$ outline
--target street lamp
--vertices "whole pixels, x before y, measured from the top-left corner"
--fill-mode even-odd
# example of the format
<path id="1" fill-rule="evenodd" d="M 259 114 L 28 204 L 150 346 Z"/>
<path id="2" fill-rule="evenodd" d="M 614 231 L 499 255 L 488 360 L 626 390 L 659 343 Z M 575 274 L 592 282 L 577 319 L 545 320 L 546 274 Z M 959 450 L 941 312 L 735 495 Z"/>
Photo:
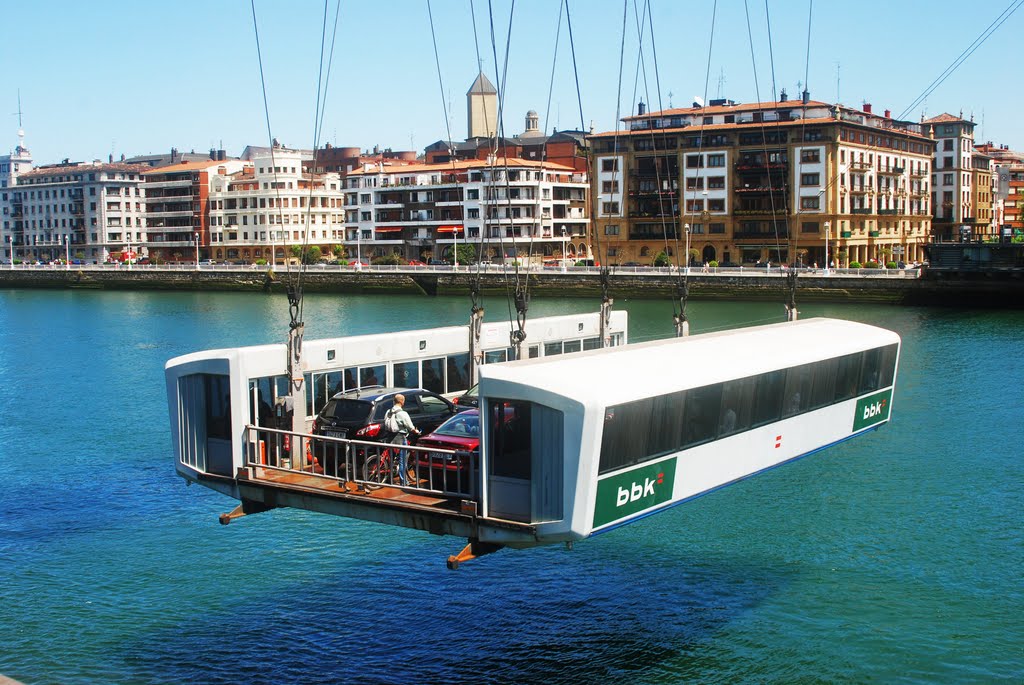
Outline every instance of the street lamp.
<path id="1" fill-rule="evenodd" d="M 829 246 L 830 230 L 831 226 L 829 221 L 824 221 L 825 237 L 825 256 L 824 273 L 827 277 L 829 273 L 829 268 L 830 264 L 829 259 Z"/>
<path id="2" fill-rule="evenodd" d="M 458 243 L 457 239 L 459 226 L 455 225 L 453 228 L 453 270 L 456 271 L 458 270 L 458 256 L 457 251 Z"/>
<path id="3" fill-rule="evenodd" d="M 688 223 L 684 223 L 685 241 L 685 252 L 686 250 L 685 258 L 685 262 L 686 274 L 689 275 L 690 261 L 690 226 Z"/>
<path id="4" fill-rule="evenodd" d="M 127 246 L 126 255 L 127 263 L 127 267 L 129 270 L 132 268 L 131 249 L 131 236 L 130 232 L 126 232 Z"/>
<path id="5" fill-rule="evenodd" d="M 194 237 L 196 256 L 196 270 L 199 270 L 200 257 L 199 250 L 199 242 L 200 236 L 198 232 L 194 232 Z"/>
<path id="6" fill-rule="evenodd" d="M 361 228 L 357 228 L 357 270 L 361 270 L 362 266 L 361 259 Z"/>
<path id="7" fill-rule="evenodd" d="M 70 266 L 69 245 L 69 234 L 64 234 L 64 240 L 66 257 L 65 262 L 65 269 L 69 270 Z"/>
<path id="8" fill-rule="evenodd" d="M 565 272 L 567 268 L 566 260 L 568 259 L 567 254 L 566 234 L 566 230 L 564 226 L 560 227 L 561 235 L 561 239 L 562 243 L 561 250 L 562 255 L 561 266 L 561 271 Z"/>

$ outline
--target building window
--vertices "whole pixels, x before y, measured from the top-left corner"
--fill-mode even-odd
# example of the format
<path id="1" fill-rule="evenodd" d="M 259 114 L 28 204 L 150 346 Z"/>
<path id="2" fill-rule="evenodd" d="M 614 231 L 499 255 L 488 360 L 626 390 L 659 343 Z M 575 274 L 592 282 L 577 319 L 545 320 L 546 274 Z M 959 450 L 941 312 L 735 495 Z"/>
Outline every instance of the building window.
<path id="1" fill-rule="evenodd" d="M 708 189 L 725 189 L 725 176 L 713 176 L 708 178 Z"/>
<path id="2" fill-rule="evenodd" d="M 619 202 L 603 202 L 602 205 L 602 213 L 606 215 L 610 215 L 619 214 Z"/>
<path id="3" fill-rule="evenodd" d="M 619 188 L 618 180 L 614 181 L 602 181 L 602 193 L 608 194 L 611 193 L 617 193 Z"/>
<path id="4" fill-rule="evenodd" d="M 820 162 L 820 148 L 815 148 L 813 149 L 805 149 L 801 150 L 801 156 L 800 161 L 806 163 L 815 163 Z"/>
<path id="5" fill-rule="evenodd" d="M 948 140 L 943 141 L 943 150 L 946 151 L 952 151 L 953 149 L 953 142 L 955 142 L 951 139 L 946 139 Z"/>
<path id="6" fill-rule="evenodd" d="M 689 190 L 699 190 L 703 189 L 704 185 L 704 181 L 703 177 L 688 177 L 686 180 L 686 188 Z"/>
<path id="7" fill-rule="evenodd" d="M 801 185 L 810 186 L 815 186 L 820 185 L 820 173 L 806 173 L 801 175 Z"/>
<path id="8" fill-rule="evenodd" d="M 709 234 L 725 234 L 725 223 L 710 223 L 709 226 Z"/>
<path id="9" fill-rule="evenodd" d="M 819 226 L 818 222 L 802 222 L 801 227 L 801 233 L 808 234 L 817 234 L 819 231 Z"/>
<path id="10" fill-rule="evenodd" d="M 604 228 L 604 234 L 607 236 L 618 236 L 620 233 L 619 225 L 606 225 Z"/>
<path id="11" fill-rule="evenodd" d="M 698 168 L 702 166 L 702 155 L 687 155 L 686 160 L 686 168 Z"/>
<path id="12" fill-rule="evenodd" d="M 708 157 L 708 167 L 725 167 L 725 154 L 709 154 Z"/>
<path id="13" fill-rule="evenodd" d="M 820 198 L 817 196 L 813 196 L 811 197 L 800 197 L 800 203 L 801 209 L 820 209 Z"/>
<path id="14" fill-rule="evenodd" d="M 953 185 L 954 181 L 954 173 L 943 173 L 943 185 Z"/>
<path id="15" fill-rule="evenodd" d="M 602 172 L 613 172 L 618 171 L 618 159 L 614 158 L 607 158 L 602 160 Z"/>
<path id="16" fill-rule="evenodd" d="M 690 226 L 690 230 L 691 234 L 704 234 L 704 227 L 702 223 L 695 223 Z"/>
<path id="17" fill-rule="evenodd" d="M 725 212 L 725 199 L 708 199 L 708 211 L 715 212 Z"/>
<path id="18" fill-rule="evenodd" d="M 618 255 L 618 248 L 616 247 L 611 247 L 607 248 L 607 254 L 609 257 L 613 257 Z"/>
<path id="19" fill-rule="evenodd" d="M 704 204 L 702 199 L 693 200 L 691 199 L 686 201 L 686 211 L 694 213 L 701 212 L 704 210 Z"/>

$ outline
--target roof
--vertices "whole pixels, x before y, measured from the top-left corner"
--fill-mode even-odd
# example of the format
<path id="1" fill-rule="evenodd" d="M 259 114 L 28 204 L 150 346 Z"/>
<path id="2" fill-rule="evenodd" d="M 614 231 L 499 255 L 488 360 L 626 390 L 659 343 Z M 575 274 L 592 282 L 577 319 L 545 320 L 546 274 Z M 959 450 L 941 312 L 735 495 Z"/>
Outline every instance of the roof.
<path id="1" fill-rule="evenodd" d="M 965 123 L 973 125 L 975 122 L 968 121 L 960 117 L 955 116 L 948 113 L 943 113 L 925 120 L 921 123 L 927 124 L 942 123 Z"/>
<path id="2" fill-rule="evenodd" d="M 521 159 L 516 157 L 503 158 L 499 156 L 493 164 L 486 160 L 478 159 L 459 160 L 454 162 L 441 162 L 430 164 L 410 164 L 406 165 L 398 164 L 392 165 L 385 162 L 382 168 L 377 164 L 373 164 L 371 169 L 361 169 L 352 171 L 348 175 L 376 174 L 380 173 L 403 174 L 462 171 L 494 167 L 499 168 L 508 168 L 513 167 L 543 169 L 553 171 L 576 172 L 573 167 L 555 163 Z"/>
<path id="3" fill-rule="evenodd" d="M 588 139 L 596 138 L 643 136 L 684 133 L 697 135 L 703 132 L 726 131 L 734 131 L 738 129 L 763 129 L 767 130 L 782 127 L 798 127 L 816 124 L 829 124 L 860 125 L 879 132 L 911 136 L 931 141 L 930 137 L 910 130 L 891 127 L 876 127 L 852 121 L 830 117 L 818 117 L 781 121 L 751 122 L 703 125 L 699 124 L 678 127 L 652 128 L 612 131 L 589 134 Z"/>
<path id="4" fill-rule="evenodd" d="M 77 162 L 73 163 L 48 165 L 38 167 L 19 175 L 19 179 L 80 172 L 109 171 L 135 173 L 141 174 L 150 168 L 146 165 L 115 162 L 111 163 L 88 163 Z"/>
<path id="5" fill-rule="evenodd" d="M 482 366 L 480 370 L 482 394 L 505 391 L 500 386 L 502 382 L 537 390 L 538 394 L 551 394 L 592 406 L 608 406 L 757 374 L 778 368 L 798 365 L 855 352 L 862 349 L 890 344 L 900 340 L 895 333 L 881 328 L 846 320 L 815 318 L 793 322 L 751 327 L 564 355 Z M 752 356 L 749 350 L 759 350 Z"/>
<path id="6" fill-rule="evenodd" d="M 214 160 L 206 159 L 201 161 L 183 161 L 163 166 L 150 168 L 143 172 L 146 176 L 153 175 L 158 175 L 170 173 L 203 170 L 223 166 L 227 160 Z"/>
<path id="7" fill-rule="evenodd" d="M 755 103 L 739 103 L 732 105 L 723 105 L 699 107 L 679 108 L 646 112 L 646 114 L 623 117 L 623 121 L 627 121 L 640 119 L 657 118 L 676 115 L 695 114 L 711 115 L 715 114 L 777 109 L 788 109 L 822 107 L 832 107 L 830 103 L 811 100 L 804 104 L 801 99 Z"/>
<path id="8" fill-rule="evenodd" d="M 482 71 L 481 71 L 467 93 L 467 95 L 474 94 L 497 94 L 497 90 Z"/>

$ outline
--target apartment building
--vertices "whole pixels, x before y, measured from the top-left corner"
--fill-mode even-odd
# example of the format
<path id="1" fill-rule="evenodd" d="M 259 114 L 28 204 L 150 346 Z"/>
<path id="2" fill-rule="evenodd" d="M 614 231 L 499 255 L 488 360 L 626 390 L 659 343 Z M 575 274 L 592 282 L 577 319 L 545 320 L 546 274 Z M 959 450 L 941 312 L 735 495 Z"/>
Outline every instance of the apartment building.
<path id="1" fill-rule="evenodd" d="M 229 160 L 223 155 L 214 155 L 222 158 L 196 161 L 179 161 L 173 164 L 149 169 L 143 172 L 147 230 L 147 246 L 150 257 L 161 262 L 196 261 L 210 257 L 210 214 L 209 197 L 213 179 L 241 171 L 246 163 L 240 160 Z"/>
<path id="2" fill-rule="evenodd" d="M 708 105 L 646 113 L 641 102 L 636 115 L 623 118 L 625 130 L 590 135 L 592 155 L 591 178 L 595 207 L 593 244 L 606 262 L 650 264 L 661 251 L 683 264 L 688 250 L 691 262 L 754 264 L 759 262 L 845 265 L 854 262 L 925 259 L 922 247 L 931 237 L 930 176 L 934 143 L 916 123 L 893 120 L 889 112 L 874 114 L 869 103 L 862 110 L 811 100 L 806 92 L 800 101 L 789 100 L 784 93 L 778 102 L 740 104 L 730 100 L 714 100 Z"/>
<path id="3" fill-rule="evenodd" d="M 19 176 L 33 169 L 33 162 L 31 153 L 25 146 L 25 133 L 23 129 L 18 129 L 19 142 L 14 151 L 6 155 L 0 156 L 0 242 L 2 249 L 0 260 L 10 262 L 13 258 L 13 249 L 17 242 L 14 233 L 15 220 L 22 218 L 14 214 L 13 189 Z M 23 235 L 20 231 L 17 240 L 23 240 Z"/>
<path id="4" fill-rule="evenodd" d="M 559 256 L 590 257 L 588 202 L 589 186 L 586 175 L 566 166 L 525 160 L 493 158 L 489 160 L 461 160 L 440 164 L 399 165 L 369 164 L 347 175 L 345 182 L 346 245 L 349 255 L 367 257 L 396 253 L 408 259 L 447 258 L 458 243 L 472 244 L 485 259 L 532 255 L 537 259 Z"/>
<path id="5" fill-rule="evenodd" d="M 326 251 L 344 240 L 344 213 L 340 177 L 337 173 L 314 174 L 303 169 L 307 155 L 301 151 L 278 147 L 255 155 L 250 165 L 233 173 L 213 175 L 210 183 L 208 240 L 204 237 L 202 253 L 213 260 L 250 263 L 262 260 L 275 264 L 283 264 L 294 259 L 293 248 L 305 245 L 315 245 Z"/>
<path id="6" fill-rule="evenodd" d="M 984 233 L 985 222 L 979 217 L 973 203 L 975 176 L 973 164 L 974 154 L 974 122 L 946 113 L 922 121 L 922 132 L 936 141 L 932 180 L 933 228 L 936 240 L 959 240 L 962 235 L 970 236 Z"/>
<path id="7" fill-rule="evenodd" d="M 121 253 L 145 254 L 146 230 L 142 173 L 147 167 L 116 162 L 104 163 L 97 161 L 89 163 L 64 161 L 58 164 L 40 166 L 19 175 L 11 197 L 11 245 L 14 259 L 45 261 L 69 256 L 91 262 L 101 262 Z"/>

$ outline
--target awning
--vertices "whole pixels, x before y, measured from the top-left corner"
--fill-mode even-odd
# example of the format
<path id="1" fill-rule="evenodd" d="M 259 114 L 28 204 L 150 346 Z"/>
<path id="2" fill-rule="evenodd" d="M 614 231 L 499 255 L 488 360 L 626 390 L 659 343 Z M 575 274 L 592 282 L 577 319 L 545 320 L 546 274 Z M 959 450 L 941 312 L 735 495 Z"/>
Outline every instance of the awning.
<path id="1" fill-rule="evenodd" d="M 391 233 L 400 232 L 405 229 L 402 227 L 377 227 L 373 230 L 378 233 Z"/>
<path id="2" fill-rule="evenodd" d="M 465 230 L 463 226 L 459 225 L 451 225 L 447 226 L 440 226 L 436 229 L 438 233 L 463 233 Z"/>

